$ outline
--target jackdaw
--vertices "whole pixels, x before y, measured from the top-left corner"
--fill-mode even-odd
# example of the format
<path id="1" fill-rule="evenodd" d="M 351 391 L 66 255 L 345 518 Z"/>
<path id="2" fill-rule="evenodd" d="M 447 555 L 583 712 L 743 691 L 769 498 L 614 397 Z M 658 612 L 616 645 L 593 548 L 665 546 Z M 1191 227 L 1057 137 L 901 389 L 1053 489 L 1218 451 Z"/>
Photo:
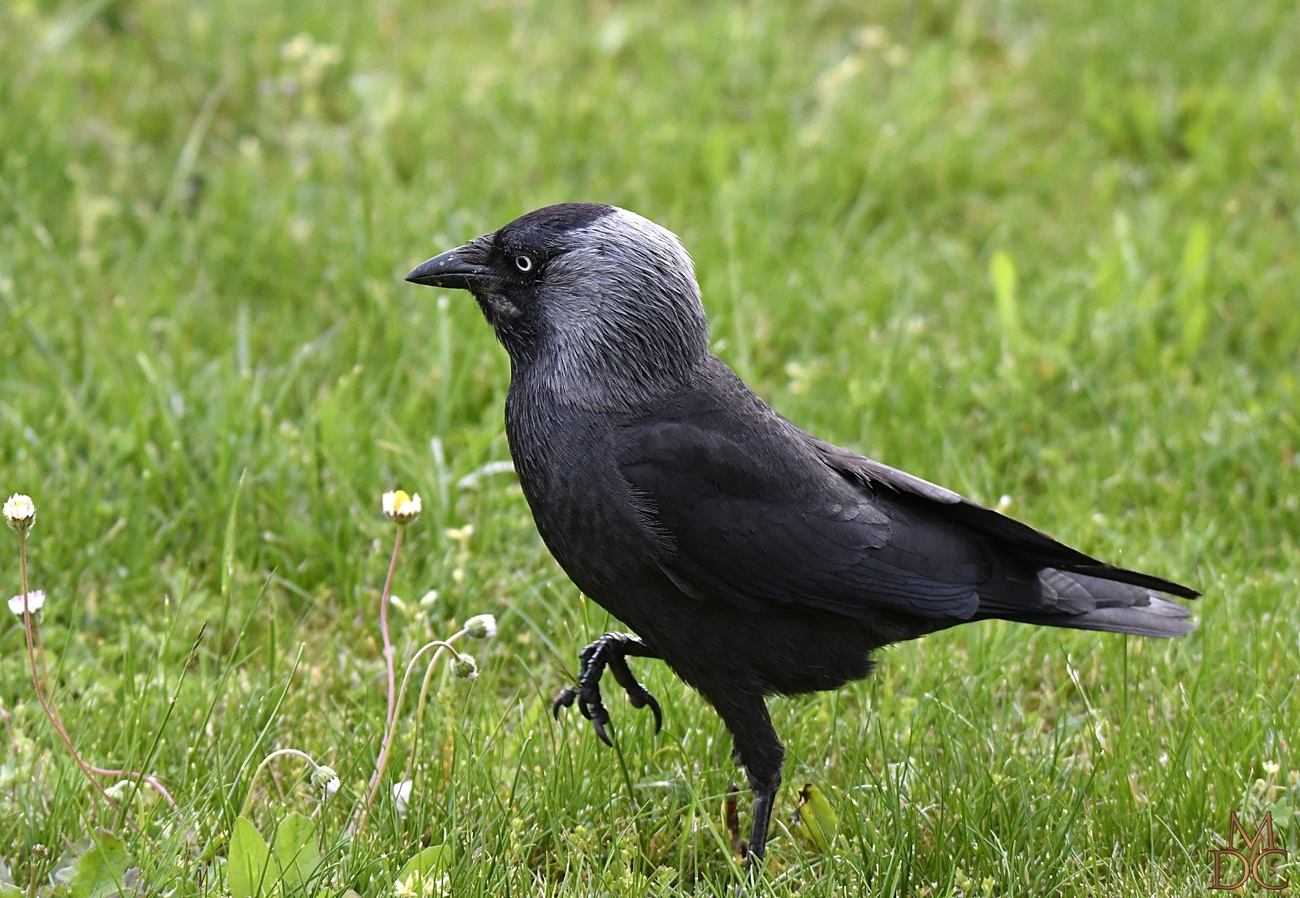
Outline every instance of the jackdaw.
<path id="1" fill-rule="evenodd" d="M 544 543 L 579 588 L 637 634 L 607 633 L 582 650 L 579 680 L 555 699 L 554 712 L 575 702 L 605 743 L 609 717 L 598 686 L 607 668 L 636 708 L 649 707 L 661 726 L 660 705 L 630 672 L 627 657 L 661 658 L 720 713 L 755 796 L 748 863 L 763 856 L 775 794 L 781 781 L 783 750 L 763 699 L 833 689 L 869 674 L 874 649 L 967 622 L 991 619 L 1159 637 L 1181 636 L 1194 628 L 1186 608 L 1158 594 L 1195 598 L 1199 592 L 1166 579 L 1105 564 L 1024 524 L 934 484 L 815 438 L 773 411 L 710 351 L 708 327 L 691 258 L 674 234 L 640 216 L 605 204 L 569 203 L 545 207 L 423 263 L 406 276 L 413 283 L 470 290 L 510 358 L 511 376 L 505 411 L 506 432 L 522 488 Z"/>

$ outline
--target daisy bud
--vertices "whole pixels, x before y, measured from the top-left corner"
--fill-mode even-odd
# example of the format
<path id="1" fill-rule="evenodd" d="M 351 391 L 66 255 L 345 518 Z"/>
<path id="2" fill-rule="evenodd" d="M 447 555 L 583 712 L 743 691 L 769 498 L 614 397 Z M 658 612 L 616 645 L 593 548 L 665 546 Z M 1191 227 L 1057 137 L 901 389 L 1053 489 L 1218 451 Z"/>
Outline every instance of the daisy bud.
<path id="1" fill-rule="evenodd" d="M 400 815 L 405 815 L 412 792 L 413 784 L 413 780 L 404 780 L 392 786 L 392 793 L 397 813 Z"/>
<path id="2" fill-rule="evenodd" d="M 134 789 L 134 785 L 129 779 L 122 779 L 111 785 L 105 789 L 105 794 L 114 801 L 121 803 L 129 799 Z"/>
<path id="3" fill-rule="evenodd" d="M 315 767 L 310 777 L 312 785 L 322 793 L 323 797 L 327 799 L 337 792 L 340 786 L 340 781 L 335 771 L 326 765 Z"/>
<path id="4" fill-rule="evenodd" d="M 404 491 L 398 490 L 384 493 L 382 497 L 382 505 L 384 514 L 391 520 L 402 525 L 412 522 L 420 515 L 422 508 L 421 500 L 418 494 L 408 494 Z"/>
<path id="5" fill-rule="evenodd" d="M 27 610 L 33 615 L 43 607 L 45 595 L 42 590 L 27 592 L 26 600 Z M 24 616 L 23 595 L 17 595 L 8 600 L 8 607 L 14 614 L 20 617 Z"/>
<path id="6" fill-rule="evenodd" d="M 470 637 L 477 639 L 483 639 L 495 636 L 497 632 L 497 625 L 495 617 L 490 614 L 480 614 L 469 619 L 465 625 L 465 630 Z"/>
<path id="7" fill-rule="evenodd" d="M 456 677 L 463 679 L 471 680 L 476 679 L 479 675 L 476 663 L 472 657 L 468 655 L 460 655 L 452 661 L 452 670 Z"/>
<path id="8" fill-rule="evenodd" d="M 34 522 L 36 512 L 34 504 L 30 496 L 15 493 L 3 504 L 3 514 L 10 527 L 16 531 L 22 532 L 27 530 Z"/>

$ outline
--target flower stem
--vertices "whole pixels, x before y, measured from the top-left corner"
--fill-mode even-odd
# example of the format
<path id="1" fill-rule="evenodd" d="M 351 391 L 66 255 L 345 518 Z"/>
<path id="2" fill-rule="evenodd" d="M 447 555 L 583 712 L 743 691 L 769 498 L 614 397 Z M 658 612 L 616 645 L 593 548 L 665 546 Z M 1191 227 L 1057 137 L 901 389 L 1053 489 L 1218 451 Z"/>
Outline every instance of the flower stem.
<path id="1" fill-rule="evenodd" d="M 388 571 L 381 597 L 380 621 L 387 676 L 387 704 L 386 726 L 391 728 L 395 713 L 395 694 L 394 649 L 391 641 L 388 623 L 388 612 L 392 582 L 405 530 L 404 526 L 399 524 Z"/>
<path id="2" fill-rule="evenodd" d="M 461 630 L 444 641 L 436 640 L 427 643 L 416 652 L 408 663 L 396 701 L 396 708 L 400 709 L 404 699 L 411 674 L 416 663 L 427 650 L 437 648 L 430 662 L 428 670 L 431 672 L 437 660 L 445 650 L 460 658 L 460 653 L 449 643 L 465 634 L 467 630 Z M 367 812 L 377 793 L 387 762 L 396 724 L 390 724 L 385 731 L 375 771 L 371 779 L 370 790 L 365 807 L 362 811 Z M 409 762 L 403 780 L 409 778 L 410 768 Z M 357 832 L 365 822 L 364 812 Z M 424 680 L 426 689 L 428 682 L 428 672 Z M 423 699 L 423 688 L 420 695 Z"/>
<path id="3" fill-rule="evenodd" d="M 249 781 L 248 790 L 238 816 L 244 817 L 254 793 L 253 787 L 260 772 L 274 759 L 281 756 L 293 756 L 306 761 L 311 767 L 314 772 L 319 766 L 308 754 L 299 750 L 290 748 L 282 748 L 272 752 L 263 759 L 255 770 Z"/>
<path id="4" fill-rule="evenodd" d="M 422 720 L 428 691 L 435 665 L 444 648 L 440 647 L 427 666 L 418 698 L 415 719 L 415 728 L 412 740 L 412 746 L 402 778 L 403 782 L 411 778 L 415 758 L 417 754 L 422 727 Z M 421 649 L 421 652 L 430 646 L 437 645 L 444 646 L 459 658 L 459 653 L 449 643 L 466 633 L 465 629 L 449 637 L 446 645 L 435 642 L 430 643 Z M 406 673 L 408 678 L 419 652 L 412 658 L 411 665 Z M 406 681 L 404 678 L 403 691 L 405 690 Z"/>
<path id="5" fill-rule="evenodd" d="M 393 728 L 396 711 L 396 684 L 394 662 L 394 651 L 388 624 L 388 612 L 392 582 L 406 526 L 398 523 L 397 534 L 380 602 L 380 624 L 387 679 L 387 708 L 384 735 L 375 771 L 371 778 L 366 800 L 357 813 L 353 829 L 354 835 L 360 835 L 367 821 L 370 808 L 376 796 Z"/>
<path id="6" fill-rule="evenodd" d="M 34 686 L 38 699 L 47 718 L 72 757 L 95 789 L 111 807 L 121 812 L 136 830 L 140 829 L 106 791 L 96 778 L 94 770 L 81 758 L 60 719 L 47 700 L 40 672 L 43 665 L 38 665 L 35 649 L 34 626 L 28 600 L 28 582 L 26 532 L 19 529 L 20 570 L 25 638 L 28 657 Z"/>

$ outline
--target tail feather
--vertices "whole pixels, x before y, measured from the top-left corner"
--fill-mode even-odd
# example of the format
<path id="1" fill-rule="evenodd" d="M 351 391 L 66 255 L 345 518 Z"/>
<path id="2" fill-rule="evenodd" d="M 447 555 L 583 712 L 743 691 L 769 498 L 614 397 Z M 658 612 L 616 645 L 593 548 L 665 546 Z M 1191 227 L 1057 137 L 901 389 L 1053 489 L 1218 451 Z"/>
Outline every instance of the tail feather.
<path id="1" fill-rule="evenodd" d="M 1027 623 L 1075 629 L 1123 633 L 1153 637 L 1177 637 L 1193 631 L 1196 627 L 1187 608 L 1145 587 L 1077 573 L 1045 568 L 1038 573 L 1039 603 L 1037 607 L 1016 609 L 996 616 Z"/>

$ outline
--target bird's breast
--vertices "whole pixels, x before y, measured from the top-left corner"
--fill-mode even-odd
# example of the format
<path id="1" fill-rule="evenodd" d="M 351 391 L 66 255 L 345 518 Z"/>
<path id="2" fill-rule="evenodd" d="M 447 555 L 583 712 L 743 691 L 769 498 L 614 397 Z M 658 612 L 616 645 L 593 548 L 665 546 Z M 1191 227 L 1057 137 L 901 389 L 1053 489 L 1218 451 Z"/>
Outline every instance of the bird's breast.
<path id="1" fill-rule="evenodd" d="M 637 512 L 628 484 L 617 468 L 611 444 L 613 430 L 611 423 L 594 414 L 518 396 L 513 389 L 506 408 L 507 435 L 521 486 L 540 534 L 551 553 L 584 593 L 609 607 L 602 597 L 617 585 L 653 567 L 655 546 Z"/>

